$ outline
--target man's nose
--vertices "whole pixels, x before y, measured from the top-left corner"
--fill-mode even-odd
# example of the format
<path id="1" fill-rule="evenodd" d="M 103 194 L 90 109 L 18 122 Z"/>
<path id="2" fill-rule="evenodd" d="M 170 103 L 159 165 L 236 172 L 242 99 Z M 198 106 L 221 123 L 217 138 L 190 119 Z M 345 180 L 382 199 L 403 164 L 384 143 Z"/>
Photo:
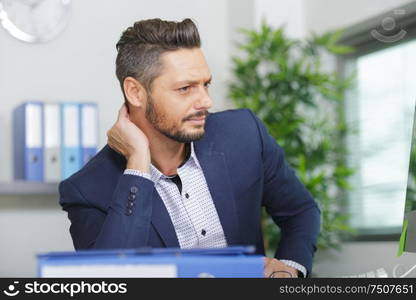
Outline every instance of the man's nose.
<path id="1" fill-rule="evenodd" d="M 195 109 L 206 109 L 206 110 L 212 107 L 212 100 L 208 93 L 208 91 L 204 88 L 202 88 L 200 94 L 199 92 L 198 98 L 195 104 Z"/>

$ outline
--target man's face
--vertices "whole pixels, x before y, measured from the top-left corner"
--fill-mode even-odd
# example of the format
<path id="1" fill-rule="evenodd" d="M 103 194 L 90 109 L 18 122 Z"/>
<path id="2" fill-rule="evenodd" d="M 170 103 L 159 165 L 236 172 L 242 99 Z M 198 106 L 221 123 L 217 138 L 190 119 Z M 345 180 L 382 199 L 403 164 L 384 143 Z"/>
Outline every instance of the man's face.
<path id="1" fill-rule="evenodd" d="M 163 54 L 160 59 L 163 65 L 161 75 L 153 81 L 151 94 L 148 95 L 146 109 L 146 117 L 149 123 L 157 130 L 166 136 L 180 143 L 185 143 L 197 140 L 203 137 L 204 133 L 205 120 L 208 114 L 208 109 L 212 106 L 212 102 L 208 94 L 208 89 L 211 79 L 211 75 L 203 54 L 200 48 L 182 49 Z"/>

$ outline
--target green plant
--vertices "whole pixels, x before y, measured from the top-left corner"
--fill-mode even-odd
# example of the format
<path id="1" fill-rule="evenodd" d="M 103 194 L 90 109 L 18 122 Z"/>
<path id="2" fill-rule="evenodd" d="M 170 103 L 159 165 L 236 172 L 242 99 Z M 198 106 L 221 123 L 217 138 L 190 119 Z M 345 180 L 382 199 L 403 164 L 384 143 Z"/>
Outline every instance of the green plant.
<path id="1" fill-rule="evenodd" d="M 342 213 L 340 208 L 348 188 L 347 178 L 354 172 L 345 164 L 346 151 L 344 141 L 348 128 L 341 112 L 344 92 L 351 84 L 354 76 L 344 79 L 335 72 L 330 72 L 323 69 L 322 57 L 330 58 L 334 54 L 345 54 L 351 52 L 352 48 L 336 44 L 342 32 L 329 33 L 319 36 L 315 35 L 303 41 L 289 38 L 285 35 L 283 28 L 274 29 L 263 23 L 259 31 L 243 30 L 247 41 L 239 46 L 243 52 L 241 57 L 233 57 L 233 72 L 234 78 L 229 87 L 229 95 L 237 107 L 250 108 L 265 123 L 270 133 L 284 149 L 286 157 L 291 166 L 295 168 L 300 179 L 318 202 L 322 212 L 322 227 L 317 248 L 338 248 L 341 234 L 352 230 L 347 224 L 347 215 Z M 270 217 L 264 217 L 263 222 L 265 233 L 265 245 L 268 250 L 275 248 L 278 242 L 279 232 Z"/>

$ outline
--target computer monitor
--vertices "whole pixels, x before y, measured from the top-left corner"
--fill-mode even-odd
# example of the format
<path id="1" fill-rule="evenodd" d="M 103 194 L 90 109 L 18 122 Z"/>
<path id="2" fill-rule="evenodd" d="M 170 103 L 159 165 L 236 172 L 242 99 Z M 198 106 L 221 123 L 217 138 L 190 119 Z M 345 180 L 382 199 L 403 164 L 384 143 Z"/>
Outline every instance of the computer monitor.
<path id="1" fill-rule="evenodd" d="M 411 146 L 409 165 L 408 179 L 406 193 L 405 209 L 403 222 L 402 233 L 400 238 L 400 242 L 399 255 L 403 252 L 416 252 L 416 107 L 415 109 L 413 121 L 413 126 Z"/>

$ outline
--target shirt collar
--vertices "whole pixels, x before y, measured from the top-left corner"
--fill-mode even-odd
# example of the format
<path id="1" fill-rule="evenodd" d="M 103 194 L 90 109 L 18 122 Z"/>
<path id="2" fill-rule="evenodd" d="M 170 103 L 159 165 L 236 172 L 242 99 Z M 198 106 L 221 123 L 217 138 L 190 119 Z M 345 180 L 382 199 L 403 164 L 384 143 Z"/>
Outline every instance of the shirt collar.
<path id="1" fill-rule="evenodd" d="M 194 143 L 192 141 L 191 144 L 191 153 L 188 160 L 178 169 L 183 169 L 188 167 L 192 164 L 196 165 L 197 168 L 201 169 L 201 167 L 197 158 L 194 147 Z M 165 175 L 161 172 L 152 164 L 150 166 L 151 179 L 154 183 L 158 182 L 161 178 L 170 178 L 170 177 Z"/>
<path id="2" fill-rule="evenodd" d="M 194 144 L 195 143 L 191 142 L 191 154 L 190 159 L 194 159 L 193 160 L 199 169 L 202 169 L 197 158 L 194 148 Z"/>

